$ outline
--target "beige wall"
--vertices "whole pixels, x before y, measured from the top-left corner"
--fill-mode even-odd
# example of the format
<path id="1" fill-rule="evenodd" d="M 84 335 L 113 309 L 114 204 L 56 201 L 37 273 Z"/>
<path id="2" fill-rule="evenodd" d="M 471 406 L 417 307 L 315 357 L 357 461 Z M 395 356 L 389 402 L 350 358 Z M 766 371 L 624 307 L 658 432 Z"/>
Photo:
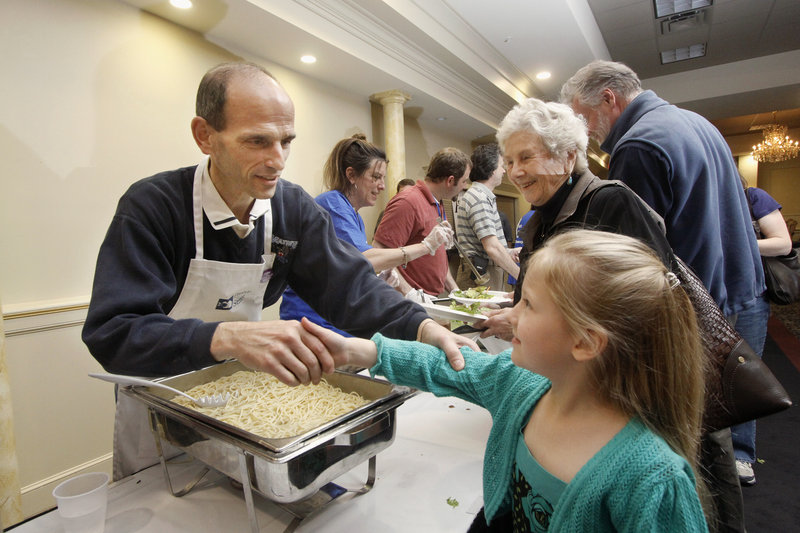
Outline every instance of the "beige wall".
<path id="1" fill-rule="evenodd" d="M 96 254 L 120 195 L 132 182 L 159 171 L 197 163 L 201 155 L 191 138 L 189 129 L 197 83 L 206 69 L 224 60 L 237 59 L 235 53 L 205 41 L 202 36 L 113 0 L 2 0 L 0 14 L 5 26 L 0 35 L 0 68 L 4 80 L 0 87 L 0 160 L 4 162 L 0 190 L 0 292 L 7 338 L 6 351 L 15 424 L 24 514 L 29 515 L 53 506 L 50 490 L 57 482 L 82 470 L 101 470 L 109 467 L 113 413 L 112 386 L 88 378 L 85 373 L 100 370 L 79 339 L 91 285 Z M 280 66 L 249 57 L 267 66 L 295 99 L 297 134 L 284 176 L 315 195 L 321 191 L 321 166 L 336 140 L 359 131 L 373 139 L 373 115 L 369 101 Z M 455 139 L 422 130 L 410 119 L 406 140 L 409 168 L 420 169 L 437 149 L 448 144 L 467 150 L 469 139 Z M 380 207 L 362 210 L 367 228 L 372 228 Z M 276 316 L 275 310 L 267 310 L 264 317 Z"/>
<path id="2" fill-rule="evenodd" d="M 89 295 L 96 252 L 121 193 L 134 181 L 159 171 L 196 163 L 201 156 L 190 135 L 189 123 L 194 114 L 194 96 L 199 79 L 210 66 L 236 56 L 204 41 L 201 36 L 114 1 L 77 1 L 11 0 L 3 2 L 3 9 L 14 13 L 15 24 L 6 25 L 0 42 L 6 52 L 1 59 L 5 79 L 16 83 L 2 83 L 4 102 L 0 144 L 6 171 L 0 187 L 0 220 L 5 248 L 0 269 L 2 287 L 5 306 L 26 302 Z M 369 103 L 270 63 L 262 62 L 281 80 L 296 102 L 298 137 L 283 175 L 315 194 L 321 191 L 320 170 L 329 148 L 340 138 L 359 130 L 372 137 Z M 58 271 L 58 284 L 42 283 Z"/>
<path id="3" fill-rule="evenodd" d="M 800 175 L 800 157 L 783 162 L 758 164 L 758 187 L 764 189 L 782 205 L 782 214 L 786 220 L 791 219 L 800 222 Z M 794 242 L 800 240 L 800 230 L 795 229 L 795 233 L 791 236 Z"/>

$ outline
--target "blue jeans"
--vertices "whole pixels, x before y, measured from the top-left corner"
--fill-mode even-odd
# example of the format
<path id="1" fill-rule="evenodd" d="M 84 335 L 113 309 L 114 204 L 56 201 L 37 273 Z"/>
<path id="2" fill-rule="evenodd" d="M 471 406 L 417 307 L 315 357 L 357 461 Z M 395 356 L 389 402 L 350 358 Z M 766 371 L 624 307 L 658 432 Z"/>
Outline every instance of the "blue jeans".
<path id="1" fill-rule="evenodd" d="M 762 356 L 767 332 L 767 324 L 770 314 L 770 306 L 765 293 L 757 300 L 756 304 L 735 315 L 726 317 L 757 355 Z M 737 460 L 743 461 L 753 464 L 756 460 L 755 442 L 756 432 L 756 424 L 754 420 L 731 427 L 732 438 L 735 456 Z"/>

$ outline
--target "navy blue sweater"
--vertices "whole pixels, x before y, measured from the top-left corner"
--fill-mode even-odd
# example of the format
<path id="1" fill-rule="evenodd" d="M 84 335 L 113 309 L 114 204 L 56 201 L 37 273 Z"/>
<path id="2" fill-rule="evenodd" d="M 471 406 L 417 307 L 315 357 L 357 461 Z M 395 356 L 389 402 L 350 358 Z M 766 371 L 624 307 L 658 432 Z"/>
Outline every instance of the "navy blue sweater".
<path id="1" fill-rule="evenodd" d="M 766 288 L 758 250 L 737 168 L 730 149 L 717 129 L 701 116 L 670 104 L 649 91 L 643 91 L 624 109 L 601 148 L 611 154 L 608 178 L 622 180 L 665 219 L 667 239 L 675 253 L 693 269 L 726 315 L 732 315 L 752 306 Z"/>

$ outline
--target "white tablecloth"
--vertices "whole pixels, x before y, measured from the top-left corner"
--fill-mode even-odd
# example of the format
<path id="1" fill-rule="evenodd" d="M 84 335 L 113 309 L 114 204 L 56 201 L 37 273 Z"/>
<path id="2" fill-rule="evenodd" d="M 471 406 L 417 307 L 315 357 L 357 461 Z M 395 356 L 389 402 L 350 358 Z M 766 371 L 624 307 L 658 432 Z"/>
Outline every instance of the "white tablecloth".
<path id="1" fill-rule="evenodd" d="M 345 495 L 309 516 L 300 525 L 296 532 L 427 532 L 464 532 L 482 505 L 481 475 L 483 452 L 492 420 L 484 409 L 454 398 L 440 398 L 424 393 L 410 399 L 397 409 L 397 433 L 395 442 L 377 455 L 377 479 L 371 492 L 357 496 Z M 250 523 L 242 491 L 235 489 L 227 479 L 216 474 L 182 498 L 172 497 L 167 488 L 160 464 L 111 485 L 105 533 L 250 532 Z M 282 533 L 292 519 L 291 514 L 254 492 L 257 519 L 261 532 Z M 56 510 L 9 530 L 15 533 L 49 533 L 63 531 Z M 350 488 L 359 488 L 367 479 L 367 467 L 366 462 L 334 481 L 338 484 Z M 181 482 L 188 481 L 199 468 L 196 462 L 187 462 L 170 469 L 176 491 Z"/>

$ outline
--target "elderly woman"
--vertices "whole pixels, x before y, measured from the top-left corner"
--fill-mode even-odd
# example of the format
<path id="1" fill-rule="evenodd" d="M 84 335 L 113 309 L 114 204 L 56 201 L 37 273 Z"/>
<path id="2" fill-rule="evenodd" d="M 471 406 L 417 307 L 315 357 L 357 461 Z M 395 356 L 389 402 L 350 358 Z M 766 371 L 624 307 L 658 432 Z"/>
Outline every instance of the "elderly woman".
<path id="1" fill-rule="evenodd" d="M 361 208 L 375 205 L 380 194 L 385 188 L 387 161 L 385 152 L 370 142 L 361 133 L 337 142 L 331 152 L 323 170 L 324 183 L 329 190 L 317 196 L 315 200 L 331 217 L 337 236 L 356 247 L 372 265 L 376 272 L 380 272 L 387 281 L 403 294 L 416 294 L 400 275 L 392 272 L 394 268 L 428 254 L 433 255 L 439 246 L 452 240 L 453 232 L 449 227 L 437 226 L 420 243 L 392 249 L 371 247 L 367 242 L 364 221 L 358 212 Z M 284 320 L 297 319 L 306 316 L 313 322 L 348 336 L 346 332 L 337 329 L 322 318 L 289 287 L 284 293 L 280 309 L 280 318 Z"/>
<path id="2" fill-rule="evenodd" d="M 586 125 L 568 106 L 528 99 L 512 109 L 501 123 L 497 136 L 504 158 L 509 178 L 535 210 L 522 232 L 523 249 L 520 255 L 521 265 L 520 280 L 525 276 L 526 259 L 553 235 L 577 226 L 629 235 L 647 243 L 668 267 L 674 256 L 663 232 L 648 212 L 644 203 L 631 191 L 620 184 L 597 187 L 603 182 L 589 171 L 586 153 L 588 138 Z M 731 503 L 725 501 L 727 484 L 736 479 L 736 469 L 729 431 L 702 434 L 702 454 L 700 462 L 717 508 L 723 508 Z M 510 308 L 487 312 L 488 319 L 473 325 L 486 328 L 481 337 L 493 335 L 511 340 Z M 475 524 L 470 532 L 487 531 L 485 524 Z M 521 282 L 516 285 L 515 302 L 520 300 Z"/>
<path id="3" fill-rule="evenodd" d="M 522 230 L 523 249 L 520 255 L 521 269 L 518 282 L 515 286 L 515 302 L 519 300 L 527 258 L 554 234 L 569 228 L 584 227 L 624 234 L 641 239 L 651 246 L 666 264 L 670 260 L 671 250 L 663 233 L 634 193 L 621 185 L 595 188 L 600 179 L 589 171 L 586 153 L 588 138 L 586 125 L 567 105 L 530 98 L 515 106 L 503 120 L 497 133 L 497 138 L 505 161 L 507 176 L 536 211 Z M 485 337 L 493 335 L 508 341 L 512 336 L 509 320 L 510 308 L 487 312 L 489 319 L 474 325 L 487 328 L 480 336 Z"/>

